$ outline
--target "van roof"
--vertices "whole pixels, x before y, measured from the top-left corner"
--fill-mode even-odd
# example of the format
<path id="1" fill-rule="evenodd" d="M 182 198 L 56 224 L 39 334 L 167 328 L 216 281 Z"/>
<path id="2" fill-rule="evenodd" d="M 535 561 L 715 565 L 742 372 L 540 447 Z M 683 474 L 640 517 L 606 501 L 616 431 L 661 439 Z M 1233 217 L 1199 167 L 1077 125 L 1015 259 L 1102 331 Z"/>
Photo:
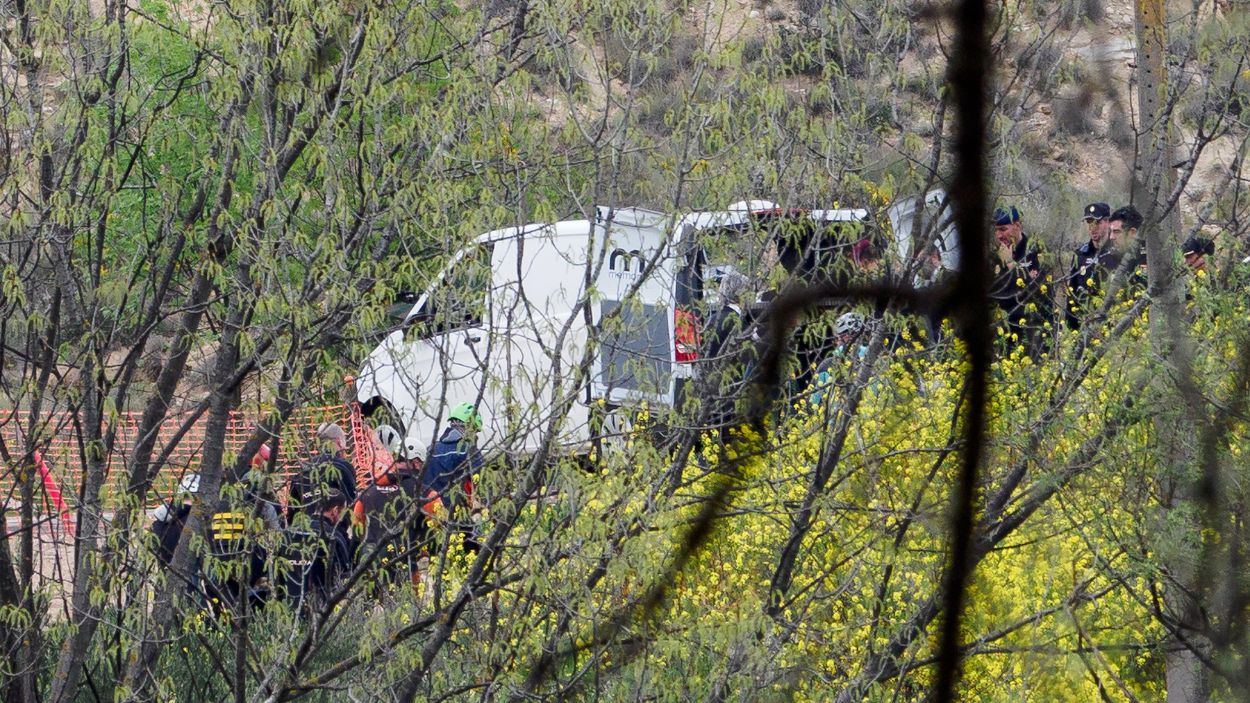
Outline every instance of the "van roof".
<path id="1" fill-rule="evenodd" d="M 767 201 L 750 201 L 731 205 L 729 210 L 691 212 L 678 219 L 674 244 L 678 243 L 687 232 L 716 228 L 741 226 L 760 216 L 806 216 L 821 222 L 867 222 L 871 216 L 867 209 L 807 209 L 780 208 Z M 542 222 L 502 228 L 479 235 L 473 240 L 478 244 L 486 244 L 551 229 L 554 236 L 586 236 L 593 223 L 585 218 L 551 223 Z M 644 208 L 632 207 L 614 208 L 596 207 L 596 222 L 611 222 L 626 226 L 668 229 L 664 224 L 671 216 Z"/>
<path id="2" fill-rule="evenodd" d="M 765 201 L 751 201 L 751 207 L 738 208 L 722 211 L 704 211 L 691 213 L 681 218 L 680 225 L 695 230 L 741 226 L 760 216 L 784 216 L 797 217 L 806 216 L 821 222 L 865 222 L 869 220 L 869 212 L 865 209 L 825 209 L 811 210 L 787 208 L 779 208 Z"/>
<path id="3" fill-rule="evenodd" d="M 533 223 L 494 230 L 478 236 L 474 241 L 479 244 L 487 244 L 547 230 L 555 230 L 550 233 L 555 236 L 585 236 L 591 229 L 592 221 L 587 219 L 560 220 L 553 223 Z M 597 207 L 595 213 L 595 223 L 613 223 L 625 227 L 656 228 L 667 231 L 666 222 L 671 222 L 671 217 L 662 213 L 637 207 L 627 207 L 619 208 Z"/>

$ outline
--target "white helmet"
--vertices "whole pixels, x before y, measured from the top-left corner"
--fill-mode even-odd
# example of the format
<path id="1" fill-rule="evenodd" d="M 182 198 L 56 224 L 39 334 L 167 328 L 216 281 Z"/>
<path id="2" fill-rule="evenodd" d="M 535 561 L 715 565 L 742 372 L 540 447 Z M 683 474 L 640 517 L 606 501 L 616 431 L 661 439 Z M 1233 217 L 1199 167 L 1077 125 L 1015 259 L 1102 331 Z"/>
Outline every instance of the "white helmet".
<path id="1" fill-rule="evenodd" d="M 411 461 L 413 460 L 422 459 L 424 453 L 418 441 L 414 439 L 406 439 L 403 443 L 400 459 Z"/>
<path id="2" fill-rule="evenodd" d="M 197 473 L 186 474 L 181 480 L 178 489 L 178 494 L 194 494 L 198 493 L 200 486 L 200 475 Z"/>
<path id="3" fill-rule="evenodd" d="M 397 429 L 388 424 L 381 424 L 375 430 L 375 435 L 385 450 L 394 456 L 401 447 L 402 437 Z"/>
<path id="4" fill-rule="evenodd" d="M 865 329 L 865 322 L 863 316 L 858 313 L 852 312 L 847 312 L 837 318 L 834 328 L 835 335 L 850 334 L 859 334 Z"/>

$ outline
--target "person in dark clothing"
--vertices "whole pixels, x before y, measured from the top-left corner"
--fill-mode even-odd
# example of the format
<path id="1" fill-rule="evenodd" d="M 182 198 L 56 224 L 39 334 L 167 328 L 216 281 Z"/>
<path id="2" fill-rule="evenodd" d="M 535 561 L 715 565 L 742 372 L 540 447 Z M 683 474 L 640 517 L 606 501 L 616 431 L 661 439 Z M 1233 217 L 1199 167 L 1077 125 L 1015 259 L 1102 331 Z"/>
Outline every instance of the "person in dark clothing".
<path id="1" fill-rule="evenodd" d="M 473 478 L 484 465 L 484 458 L 472 437 L 481 428 L 482 418 L 473 403 L 465 402 L 458 405 L 449 413 L 447 427 L 439 438 L 429 449 L 423 473 L 421 489 L 424 512 L 444 521 L 450 529 L 463 534 L 465 549 L 476 551 L 477 544 L 472 523 L 464 513 L 472 507 L 473 491 Z"/>
<path id="2" fill-rule="evenodd" d="M 384 579 L 397 570 L 401 564 L 407 564 L 409 577 L 415 573 L 416 553 L 425 537 L 425 520 L 419 513 L 420 481 L 420 461 L 410 447 L 415 448 L 414 442 L 405 442 L 400 450 L 401 458 L 374 475 L 374 480 L 360 492 L 352 508 L 352 521 L 362 539 L 360 548 L 362 561 L 372 552 L 382 550 L 377 566 Z"/>
<path id="3" fill-rule="evenodd" d="M 998 247 L 990 293 L 991 297 L 1005 314 L 1005 335 L 1011 347 L 1021 343 L 1030 357 L 1036 358 L 1048 350 L 1054 319 L 1053 303 L 1049 294 L 1049 274 L 1040 263 L 1039 251 L 1022 229 L 1020 211 L 1013 206 L 996 209 L 993 215 L 994 234 Z"/>
<path id="4" fill-rule="evenodd" d="M 745 325 L 744 311 L 741 305 L 741 299 L 748 290 L 749 282 L 745 276 L 731 270 L 721 277 L 719 293 L 720 307 L 710 315 L 706 324 L 703 342 L 703 348 L 700 358 L 707 360 L 717 359 L 726 353 L 735 336 L 739 336 Z"/>
<path id="5" fill-rule="evenodd" d="M 167 567 L 170 563 L 199 489 L 200 479 L 199 473 L 185 475 L 181 480 L 176 495 L 181 498 L 180 502 L 160 505 L 153 513 L 154 520 L 151 529 L 157 541 L 156 555 L 160 564 Z"/>
<path id="6" fill-rule="evenodd" d="M 938 292 L 953 284 L 957 271 L 947 267 L 943 259 L 943 248 L 945 243 L 940 239 L 934 239 L 923 250 L 920 269 L 913 278 L 913 284 L 916 289 Z M 924 333 L 929 348 L 942 344 L 944 340 L 943 325 L 944 315 L 940 306 L 925 306 L 914 313 L 924 316 Z"/>
<path id="7" fill-rule="evenodd" d="M 702 349 L 700 354 L 703 398 L 710 399 L 705 402 L 707 425 L 722 429 L 731 422 L 737 399 L 741 394 L 750 372 L 750 361 L 753 350 L 741 302 L 750 287 L 746 276 L 733 272 L 722 277 L 719 295 L 721 306 L 710 315 L 705 326 Z"/>
<path id="8" fill-rule="evenodd" d="M 1147 261 L 1144 244 L 1138 234 L 1145 218 L 1132 206 L 1124 206 L 1114 211 L 1109 219 L 1108 238 L 1114 245 L 1114 250 L 1106 257 L 1107 270 L 1113 272 L 1118 269 L 1127 257 L 1128 279 L 1125 287 L 1131 290 L 1144 291 L 1147 285 L 1146 267 Z"/>
<path id="9" fill-rule="evenodd" d="M 210 520 L 209 535 L 211 558 L 205 560 L 202 568 L 205 588 L 212 608 L 217 612 L 228 610 L 238 613 L 245 606 L 245 601 L 258 606 L 263 600 L 263 595 L 256 588 L 263 577 L 267 555 L 260 543 L 264 524 L 262 520 L 253 519 L 251 505 L 233 503 L 229 497 L 223 496 L 218 502 Z"/>
<path id="10" fill-rule="evenodd" d="M 322 495 L 325 490 L 332 488 L 343 494 L 349 506 L 355 501 L 357 494 L 356 469 L 348 459 L 347 435 L 337 424 L 324 423 L 318 428 L 317 436 L 321 446 L 322 453 L 307 461 L 291 481 L 287 514 L 288 525 L 301 510 L 315 509 L 316 501 L 307 497 Z M 354 558 L 356 543 L 350 535 L 350 522 L 344 519 L 336 526 L 349 548 L 349 554 Z"/>
<path id="11" fill-rule="evenodd" d="M 266 528 L 274 533 L 282 531 L 284 524 L 281 505 L 275 490 L 278 475 L 270 473 L 269 464 L 272 454 L 270 448 L 263 443 L 253 457 L 249 471 L 243 476 L 241 483 L 245 490 L 245 502 L 253 506 L 257 514 L 264 522 Z"/>
<path id="12" fill-rule="evenodd" d="M 341 581 L 351 570 L 351 550 L 347 538 L 339 528 L 346 508 L 346 496 L 333 487 L 321 489 L 313 498 L 316 508 L 311 516 L 298 518 L 286 531 L 280 554 L 280 573 L 281 595 L 295 608 L 303 612 L 313 611 L 324 605 Z"/>
<path id="13" fill-rule="evenodd" d="M 293 477 L 290 486 L 291 508 L 289 518 L 302 506 L 307 502 L 305 496 L 315 493 L 317 488 L 326 487 L 333 487 L 344 495 L 349 503 L 354 502 L 357 494 L 356 470 L 348 458 L 346 433 L 337 424 L 325 423 L 318 428 L 317 436 L 321 446 L 322 453 L 308 460 L 297 475 Z"/>
<path id="14" fill-rule="evenodd" d="M 1065 319 L 1068 327 L 1073 330 L 1079 329 L 1083 318 L 1092 299 L 1100 293 L 1103 280 L 1108 272 L 1106 263 L 1112 252 L 1112 245 L 1108 238 L 1110 207 L 1105 202 L 1088 203 L 1083 212 L 1083 218 L 1088 230 L 1089 240 L 1075 251 L 1074 261 L 1067 278 L 1068 292 Z"/>
<path id="15" fill-rule="evenodd" d="M 1182 246 L 1182 252 L 1186 265 L 1194 272 L 1205 272 L 1208 266 L 1207 257 L 1215 255 L 1215 248 L 1213 240 L 1199 237 L 1191 236 L 1185 240 Z"/>

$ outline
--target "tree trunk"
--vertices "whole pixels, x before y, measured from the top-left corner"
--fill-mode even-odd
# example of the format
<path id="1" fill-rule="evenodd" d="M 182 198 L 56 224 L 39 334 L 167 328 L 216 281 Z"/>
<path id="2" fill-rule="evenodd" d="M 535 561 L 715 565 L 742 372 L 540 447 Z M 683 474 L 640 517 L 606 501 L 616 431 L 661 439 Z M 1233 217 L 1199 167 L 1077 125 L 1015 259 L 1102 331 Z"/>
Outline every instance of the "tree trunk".
<path id="1" fill-rule="evenodd" d="M 1166 0 L 1137 0 L 1135 13 L 1138 48 L 1138 95 L 1139 127 L 1132 199 L 1145 216 L 1144 229 L 1148 267 L 1148 292 L 1151 302 L 1149 335 L 1154 358 L 1167 367 L 1158 377 L 1162 383 L 1160 408 L 1154 420 L 1157 466 L 1163 486 L 1164 511 L 1183 518 L 1183 528 L 1163 538 L 1182 542 L 1164 547 L 1159 552 L 1172 555 L 1165 565 L 1170 582 L 1164 585 L 1164 616 L 1170 627 L 1165 656 L 1168 703 L 1200 703 L 1209 700 L 1209 674 L 1199 654 L 1210 649 L 1195 594 L 1200 593 L 1197 564 L 1192 556 L 1199 551 L 1181 546 L 1200 539 L 1194 480 L 1189 475 L 1196 458 L 1183 429 L 1206 414 L 1203 402 L 1192 390 L 1191 346 L 1184 314 L 1184 285 L 1173 262 L 1180 243 L 1181 227 L 1179 211 L 1166 203 L 1175 181 L 1167 57 Z"/>

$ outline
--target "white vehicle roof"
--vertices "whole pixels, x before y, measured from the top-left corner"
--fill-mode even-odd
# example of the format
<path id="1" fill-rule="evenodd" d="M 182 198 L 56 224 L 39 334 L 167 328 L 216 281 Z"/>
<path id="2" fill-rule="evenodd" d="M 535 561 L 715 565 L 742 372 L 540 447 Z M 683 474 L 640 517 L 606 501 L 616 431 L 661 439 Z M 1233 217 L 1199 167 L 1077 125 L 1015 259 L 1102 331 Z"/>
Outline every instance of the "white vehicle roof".
<path id="1" fill-rule="evenodd" d="M 869 220 L 869 211 L 864 209 L 781 210 L 769 201 L 744 201 L 731 205 L 726 211 L 702 211 L 689 213 L 679 220 L 679 230 L 695 231 L 723 227 L 731 227 L 743 225 L 759 215 L 790 212 L 797 214 L 804 214 L 816 220 L 826 222 L 864 222 Z"/>

